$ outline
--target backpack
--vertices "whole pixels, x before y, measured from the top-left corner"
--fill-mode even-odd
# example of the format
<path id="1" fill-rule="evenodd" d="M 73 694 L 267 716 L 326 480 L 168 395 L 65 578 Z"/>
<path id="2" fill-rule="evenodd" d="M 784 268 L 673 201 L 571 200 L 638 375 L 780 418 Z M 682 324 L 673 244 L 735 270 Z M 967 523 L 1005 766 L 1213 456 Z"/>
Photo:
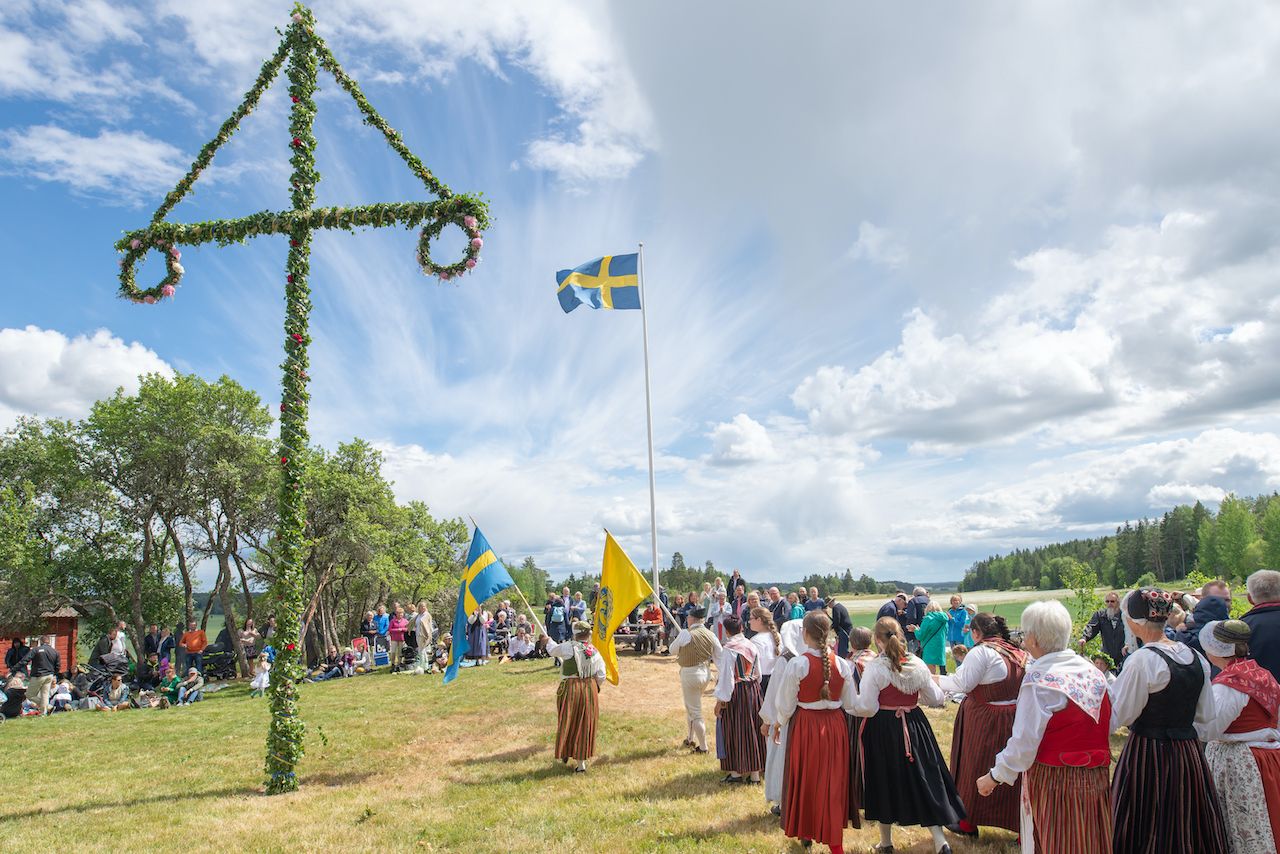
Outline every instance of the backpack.
<path id="1" fill-rule="evenodd" d="M 552 608 L 551 617 L 551 621 L 559 623 L 564 621 L 564 609 L 562 605 L 557 605 Z"/>

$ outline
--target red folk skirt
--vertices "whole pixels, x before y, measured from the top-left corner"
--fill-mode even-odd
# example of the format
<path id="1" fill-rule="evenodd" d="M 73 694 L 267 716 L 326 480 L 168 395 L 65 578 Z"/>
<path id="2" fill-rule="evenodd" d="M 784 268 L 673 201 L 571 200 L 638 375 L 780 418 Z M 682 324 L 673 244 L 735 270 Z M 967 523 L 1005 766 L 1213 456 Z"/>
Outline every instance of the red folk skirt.
<path id="1" fill-rule="evenodd" d="M 1113 826 L 1110 793 L 1110 765 L 1091 768 L 1047 765 L 1037 762 L 1022 776 L 1033 821 L 1034 833 L 1034 850 L 1039 854 L 1086 854 L 1090 852 L 1105 854 L 1112 849 Z M 1011 787 L 999 786 L 997 791 Z"/>
<path id="2" fill-rule="evenodd" d="M 1273 840 L 1280 846 L 1280 749 L 1250 748 L 1256 762 L 1267 802 L 1267 807 L 1273 834 Z"/>
<path id="3" fill-rule="evenodd" d="M 956 788 L 967 813 L 966 820 L 974 825 L 1003 828 L 1016 832 L 1020 829 L 1021 781 L 1009 786 L 999 786 L 989 797 L 978 796 L 976 781 L 994 767 L 996 757 L 1011 738 L 1016 705 L 992 705 L 981 701 L 970 695 L 960 706 L 954 725 L 950 765 Z"/>
<path id="4" fill-rule="evenodd" d="M 798 709 L 789 724 L 784 780 L 781 826 L 787 837 L 813 840 L 832 847 L 841 846 L 849 806 L 850 760 L 849 725 L 842 709 Z"/>
<path id="5" fill-rule="evenodd" d="M 585 760 L 594 756 L 596 731 L 599 718 L 599 685 L 595 678 L 569 678 L 562 680 L 557 691 L 557 711 L 558 723 L 555 753 L 556 758 L 564 760 L 572 759 Z"/>

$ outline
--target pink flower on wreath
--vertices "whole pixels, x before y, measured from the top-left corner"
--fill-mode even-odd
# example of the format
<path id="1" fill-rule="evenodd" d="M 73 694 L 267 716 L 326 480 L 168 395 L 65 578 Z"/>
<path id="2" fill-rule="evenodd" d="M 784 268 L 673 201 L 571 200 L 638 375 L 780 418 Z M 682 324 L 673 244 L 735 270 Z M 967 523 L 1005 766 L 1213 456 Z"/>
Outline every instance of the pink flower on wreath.
<path id="1" fill-rule="evenodd" d="M 303 20 L 303 16 L 299 13 L 295 13 L 291 16 L 294 23 L 299 23 Z"/>
<path id="2" fill-rule="evenodd" d="M 297 343 L 302 343 L 303 339 L 301 335 L 297 333 L 292 333 L 291 338 Z"/>
<path id="3" fill-rule="evenodd" d="M 471 246 L 477 250 L 483 247 L 484 243 L 483 239 L 477 236 L 473 238 L 470 242 Z"/>
<path id="4" fill-rule="evenodd" d="M 135 250 L 139 248 L 141 244 L 140 240 L 135 238 L 130 243 L 130 247 Z"/>
<path id="5" fill-rule="evenodd" d="M 169 249 L 170 254 L 175 260 L 181 258 L 181 252 L 175 245 Z"/>
<path id="6" fill-rule="evenodd" d="M 164 285 L 162 288 L 162 292 L 163 296 L 168 297 L 173 297 L 177 289 L 172 285 Z"/>
<path id="7" fill-rule="evenodd" d="M 451 274 L 447 271 L 443 271 L 438 274 L 440 279 L 443 281 L 447 281 L 451 278 Z"/>
<path id="8" fill-rule="evenodd" d="M 465 262 L 465 266 L 469 269 L 473 269 L 476 267 L 477 263 L 476 259 L 472 258 L 468 258 Z"/>
<path id="9" fill-rule="evenodd" d="M 148 295 L 143 298 L 143 302 L 148 305 L 155 304 L 156 300 L 154 296 Z"/>
<path id="10" fill-rule="evenodd" d="M 469 229 L 473 229 L 477 227 L 478 222 L 475 216 L 468 215 L 464 217 L 464 223 L 465 227 Z"/>

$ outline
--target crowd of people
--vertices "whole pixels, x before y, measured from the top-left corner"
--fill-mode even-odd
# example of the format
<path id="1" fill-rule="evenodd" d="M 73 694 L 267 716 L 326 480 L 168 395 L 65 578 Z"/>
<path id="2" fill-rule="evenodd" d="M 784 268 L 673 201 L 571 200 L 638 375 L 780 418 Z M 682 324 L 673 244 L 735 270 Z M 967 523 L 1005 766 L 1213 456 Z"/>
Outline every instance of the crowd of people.
<path id="1" fill-rule="evenodd" d="M 715 749 L 725 784 L 760 784 L 786 836 L 842 852 L 843 828 L 874 820 L 882 837 L 875 851 L 893 851 L 893 825 L 927 827 L 936 853 L 951 851 L 948 836 L 977 837 L 985 827 L 1012 830 L 1025 852 L 1187 852 L 1275 853 L 1280 826 L 1280 572 L 1261 569 L 1246 580 L 1250 612 L 1230 619 L 1230 588 L 1218 580 L 1189 595 L 1153 587 L 1109 594 L 1077 639 L 1068 610 L 1056 600 L 1027 606 L 1016 637 L 1001 616 L 969 609 L 957 595 L 945 610 L 921 587 L 887 601 L 872 629 L 848 627 L 832 600 L 794 594 L 710 585 L 674 603 L 684 625 L 671 641 L 688 721 L 683 744 L 699 755 L 711 750 L 701 701 L 708 687 L 715 697 Z M 578 621 L 554 653 L 562 660 L 556 756 L 583 772 L 594 752 L 603 667 L 589 642 L 590 624 Z M 942 706 L 948 697 L 960 700 L 949 757 L 944 757 L 922 706 Z M 1103 652 L 1087 659 L 1076 649 L 1100 634 Z M 1127 735 L 1113 775 L 1111 736 L 1119 731 Z M 950 644 L 956 665 L 952 674 L 932 651 Z"/>

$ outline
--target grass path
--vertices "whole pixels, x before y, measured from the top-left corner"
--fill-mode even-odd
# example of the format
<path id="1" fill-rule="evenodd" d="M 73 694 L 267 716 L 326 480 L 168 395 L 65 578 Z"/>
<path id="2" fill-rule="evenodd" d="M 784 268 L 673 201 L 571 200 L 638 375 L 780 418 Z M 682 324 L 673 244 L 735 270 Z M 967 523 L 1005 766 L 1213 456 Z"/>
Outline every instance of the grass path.
<path id="1" fill-rule="evenodd" d="M 715 759 L 683 751 L 684 720 L 674 660 L 623 654 L 621 687 L 604 686 L 598 756 L 587 775 L 574 775 L 552 759 L 555 676 L 545 662 L 528 662 L 466 670 L 446 689 L 437 677 L 384 674 L 303 686 L 303 708 L 310 726 L 301 792 L 269 798 L 259 794 L 267 715 L 266 704 L 235 685 L 189 708 L 104 713 L 80 712 L 0 724 L 0 851 L 43 850 L 52 834 L 78 851 L 114 850 L 301 851 L 381 851 L 772 852 L 793 851 L 766 810 L 760 787 L 723 786 Z M 924 830 L 910 827 L 894 834 L 898 852 L 931 852 Z M 995 831 L 987 843 L 952 842 L 956 853 L 1005 851 L 1013 836 Z M 946 756 L 955 706 L 927 711 Z M 875 827 L 845 833 L 845 845 L 855 851 L 879 840 Z M 710 721 L 713 700 L 707 694 L 703 703 Z"/>

